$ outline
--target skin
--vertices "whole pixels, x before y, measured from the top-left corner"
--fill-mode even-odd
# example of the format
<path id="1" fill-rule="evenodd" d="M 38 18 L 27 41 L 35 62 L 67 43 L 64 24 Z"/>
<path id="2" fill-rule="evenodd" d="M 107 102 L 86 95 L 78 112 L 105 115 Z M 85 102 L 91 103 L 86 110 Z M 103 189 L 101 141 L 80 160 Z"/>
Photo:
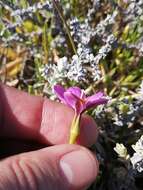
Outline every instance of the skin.
<path id="1" fill-rule="evenodd" d="M 96 125 L 92 118 L 86 115 L 82 116 L 80 127 L 81 131 L 80 135 L 77 140 L 77 144 L 71 145 L 68 144 L 70 126 L 74 114 L 72 109 L 62 104 L 41 97 L 28 95 L 27 93 L 19 91 L 15 89 L 1 84 L 0 87 L 0 156 L 0 190 L 40 190 L 82 190 L 87 188 L 96 178 L 98 171 L 98 162 L 95 155 L 92 154 L 86 147 L 90 146 L 95 143 L 98 133 Z"/>

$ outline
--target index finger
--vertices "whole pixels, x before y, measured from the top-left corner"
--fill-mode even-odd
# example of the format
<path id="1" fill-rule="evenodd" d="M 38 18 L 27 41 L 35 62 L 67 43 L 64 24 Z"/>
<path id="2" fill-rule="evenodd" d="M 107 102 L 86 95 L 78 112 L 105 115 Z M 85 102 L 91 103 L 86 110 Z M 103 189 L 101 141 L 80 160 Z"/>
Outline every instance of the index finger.
<path id="1" fill-rule="evenodd" d="M 51 145 L 56 144 L 61 144 L 68 143 L 70 127 L 72 121 L 73 115 L 73 110 L 70 108 L 60 103 L 49 100 L 46 98 L 36 96 L 32 96 L 24 92 L 19 91 L 15 89 L 4 85 L 0 85 L 0 137 L 5 137 L 21 139 L 27 139 L 34 140 Z M 97 135 L 97 128 L 95 123 L 91 117 L 87 116 L 82 116 L 81 122 L 80 129 L 81 127 L 81 132 L 78 138 L 77 143 L 82 145 L 89 146 L 95 143 Z"/>

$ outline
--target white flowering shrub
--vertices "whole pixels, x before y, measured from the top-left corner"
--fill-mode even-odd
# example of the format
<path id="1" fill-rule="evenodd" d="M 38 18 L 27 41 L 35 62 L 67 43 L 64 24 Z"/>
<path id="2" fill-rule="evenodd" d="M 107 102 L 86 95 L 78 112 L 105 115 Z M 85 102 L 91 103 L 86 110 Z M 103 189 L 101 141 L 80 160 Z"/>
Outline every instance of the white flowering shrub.
<path id="1" fill-rule="evenodd" d="M 41 1 L 35 0 L 0 0 L 0 71 L 1 81 L 7 84 L 27 91 L 32 94 L 37 94 L 55 99 L 52 88 L 55 84 L 61 84 L 66 87 L 73 86 L 78 86 L 85 89 L 86 93 L 90 95 L 96 91 L 103 90 L 110 98 L 109 103 L 105 106 L 100 106 L 96 109 L 88 111 L 94 118 L 99 127 L 99 138 L 97 144 L 90 148 L 96 151 L 100 164 L 100 168 L 99 177 L 93 185 L 88 189 L 105 190 L 140 190 L 143 186 L 142 180 L 143 176 L 143 140 L 141 135 L 143 135 L 143 0 L 81 0 L 77 1 L 73 0 L 45 0 Z"/>

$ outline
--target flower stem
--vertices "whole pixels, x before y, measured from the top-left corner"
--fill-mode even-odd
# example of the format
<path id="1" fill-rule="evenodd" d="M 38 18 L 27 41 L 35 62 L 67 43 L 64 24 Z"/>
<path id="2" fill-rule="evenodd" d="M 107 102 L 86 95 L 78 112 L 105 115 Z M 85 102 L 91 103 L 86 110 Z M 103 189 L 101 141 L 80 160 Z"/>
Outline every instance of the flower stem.
<path id="1" fill-rule="evenodd" d="M 75 143 L 80 131 L 79 127 L 80 119 L 80 114 L 78 115 L 75 113 L 72 123 L 71 127 L 70 132 L 69 144 L 74 144 Z"/>

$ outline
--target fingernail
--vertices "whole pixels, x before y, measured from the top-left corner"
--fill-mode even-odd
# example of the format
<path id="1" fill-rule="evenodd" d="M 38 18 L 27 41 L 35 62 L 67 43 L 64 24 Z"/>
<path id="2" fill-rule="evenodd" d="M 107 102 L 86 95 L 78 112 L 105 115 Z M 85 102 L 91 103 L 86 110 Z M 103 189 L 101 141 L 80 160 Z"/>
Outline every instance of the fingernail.
<path id="1" fill-rule="evenodd" d="M 69 153 L 63 156 L 60 161 L 60 165 L 62 172 L 68 183 L 76 187 L 81 188 L 81 187 L 83 188 L 88 185 L 94 181 L 97 175 L 98 166 L 97 161 L 92 154 L 87 151 L 83 149 L 81 149 Z"/>

